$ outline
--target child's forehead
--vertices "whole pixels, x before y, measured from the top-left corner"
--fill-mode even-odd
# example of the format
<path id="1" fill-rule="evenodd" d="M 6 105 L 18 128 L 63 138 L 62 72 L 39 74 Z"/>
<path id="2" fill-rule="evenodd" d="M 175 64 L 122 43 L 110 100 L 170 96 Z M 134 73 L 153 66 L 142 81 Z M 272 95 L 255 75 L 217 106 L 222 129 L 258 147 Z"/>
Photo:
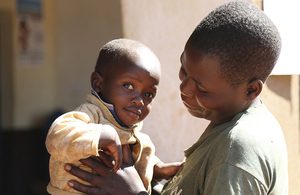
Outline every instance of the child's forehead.
<path id="1" fill-rule="evenodd" d="M 103 59 L 102 63 L 99 63 L 97 70 L 102 76 L 106 77 L 110 77 L 111 79 L 116 75 L 121 75 L 122 72 L 133 72 L 131 71 L 139 72 L 146 71 L 150 75 L 160 81 L 161 73 L 160 63 L 158 59 L 152 51 L 144 47 L 136 47 L 134 48 L 128 48 L 116 51 L 107 55 L 102 55 Z"/>
<path id="2" fill-rule="evenodd" d="M 115 61 L 107 71 L 108 74 L 105 76 L 111 77 L 111 79 L 118 79 L 118 77 L 129 78 L 135 79 L 138 80 L 154 78 L 155 79 L 159 82 L 161 74 L 160 71 L 160 67 L 156 64 L 146 64 L 139 60 L 133 59 L 127 59 L 125 60 L 119 60 Z"/>
<path id="3" fill-rule="evenodd" d="M 158 59 L 153 53 L 146 50 L 147 51 L 137 52 L 138 54 L 129 58 L 129 61 L 131 61 L 131 68 L 136 68 L 140 70 L 140 71 L 144 70 L 148 72 L 151 76 L 157 77 L 158 81 L 160 78 L 161 74 L 161 70 L 160 63 Z"/>

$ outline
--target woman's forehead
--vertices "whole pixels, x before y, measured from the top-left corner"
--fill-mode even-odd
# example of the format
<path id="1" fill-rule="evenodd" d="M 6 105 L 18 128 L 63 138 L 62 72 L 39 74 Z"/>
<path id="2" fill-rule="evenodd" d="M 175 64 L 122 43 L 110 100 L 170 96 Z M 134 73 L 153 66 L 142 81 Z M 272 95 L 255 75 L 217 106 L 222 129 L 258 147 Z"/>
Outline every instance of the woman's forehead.
<path id="1" fill-rule="evenodd" d="M 220 81 L 220 82 L 224 82 L 224 80 L 221 75 L 221 73 L 220 64 L 218 60 L 207 55 L 204 55 L 199 52 L 197 52 L 191 47 L 186 47 L 183 52 L 180 58 L 181 63 L 183 68 L 187 73 L 197 84 L 201 85 L 206 88 L 210 88 L 216 83 Z"/>

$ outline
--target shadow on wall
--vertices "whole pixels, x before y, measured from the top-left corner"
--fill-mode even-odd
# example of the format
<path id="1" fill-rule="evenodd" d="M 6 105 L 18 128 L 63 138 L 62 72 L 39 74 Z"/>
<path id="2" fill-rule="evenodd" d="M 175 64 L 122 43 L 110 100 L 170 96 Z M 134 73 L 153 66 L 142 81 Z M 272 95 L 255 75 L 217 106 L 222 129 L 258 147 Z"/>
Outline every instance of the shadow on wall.
<path id="1" fill-rule="evenodd" d="M 275 93 L 288 101 L 291 101 L 291 88 L 285 86 L 291 86 L 291 76 L 289 75 L 284 75 L 277 76 L 273 75 L 269 77 L 266 83 L 269 89 Z"/>
<path id="2" fill-rule="evenodd" d="M 273 75 L 269 77 L 266 83 L 267 86 L 270 91 L 271 92 L 275 93 L 277 97 L 278 97 L 282 98 L 278 100 L 278 103 L 279 105 L 281 100 L 288 102 L 290 105 L 291 112 L 293 112 L 293 108 L 294 108 L 292 100 L 292 90 L 291 92 L 292 86 L 291 88 L 292 82 L 292 76 L 290 75 Z M 277 104 L 273 106 L 278 106 Z"/>

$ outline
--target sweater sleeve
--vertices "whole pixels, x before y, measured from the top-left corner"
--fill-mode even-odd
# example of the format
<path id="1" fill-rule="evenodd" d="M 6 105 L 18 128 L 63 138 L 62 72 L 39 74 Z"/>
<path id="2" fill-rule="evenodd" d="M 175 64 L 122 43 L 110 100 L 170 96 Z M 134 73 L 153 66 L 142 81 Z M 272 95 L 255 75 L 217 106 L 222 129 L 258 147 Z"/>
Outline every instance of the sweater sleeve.
<path id="1" fill-rule="evenodd" d="M 83 112 L 74 111 L 65 114 L 57 118 L 53 123 L 49 130 L 48 134 L 46 138 L 46 147 L 48 151 L 52 156 L 55 160 L 63 162 L 74 162 L 80 159 L 86 158 L 92 155 L 98 156 L 98 144 L 100 136 L 102 125 L 93 123 L 87 114 Z"/>

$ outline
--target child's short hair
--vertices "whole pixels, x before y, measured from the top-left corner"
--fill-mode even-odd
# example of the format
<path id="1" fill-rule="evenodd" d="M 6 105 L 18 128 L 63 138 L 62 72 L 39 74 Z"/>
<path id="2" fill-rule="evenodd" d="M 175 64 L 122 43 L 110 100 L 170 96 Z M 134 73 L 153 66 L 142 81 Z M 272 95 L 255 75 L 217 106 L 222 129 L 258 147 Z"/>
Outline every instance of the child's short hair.
<path id="1" fill-rule="evenodd" d="M 239 1 L 233 1 L 220 6 L 213 11 L 205 18 L 201 22 L 196 28 L 189 39 L 188 43 L 195 49 L 203 54 L 218 60 L 221 65 L 221 76 L 227 80 L 232 86 L 238 86 L 238 85 L 255 79 L 259 79 L 265 82 L 272 70 L 279 56 L 281 48 L 281 42 L 279 33 L 276 27 L 270 19 L 266 16 L 264 12 L 252 4 L 247 2 Z"/>
<path id="2" fill-rule="evenodd" d="M 140 42 L 133 40 L 124 38 L 121 38 L 110 41 L 103 46 L 100 50 L 96 66 L 95 67 L 95 71 L 105 71 L 112 65 L 117 61 L 124 60 L 128 59 L 129 56 L 132 56 L 137 55 L 138 50 L 141 49 L 145 49 L 149 50 L 149 52 L 153 53 L 149 48 Z"/>

